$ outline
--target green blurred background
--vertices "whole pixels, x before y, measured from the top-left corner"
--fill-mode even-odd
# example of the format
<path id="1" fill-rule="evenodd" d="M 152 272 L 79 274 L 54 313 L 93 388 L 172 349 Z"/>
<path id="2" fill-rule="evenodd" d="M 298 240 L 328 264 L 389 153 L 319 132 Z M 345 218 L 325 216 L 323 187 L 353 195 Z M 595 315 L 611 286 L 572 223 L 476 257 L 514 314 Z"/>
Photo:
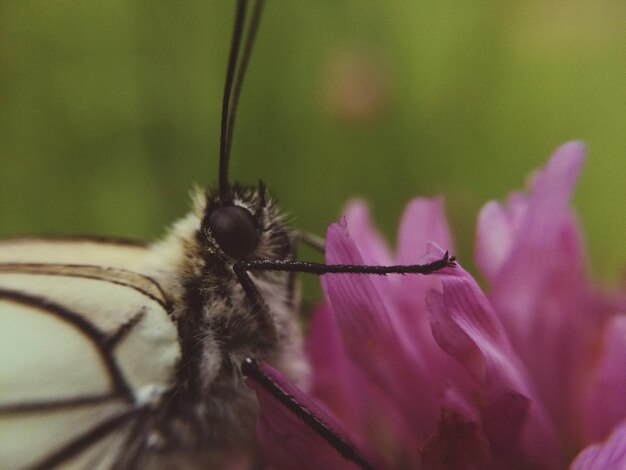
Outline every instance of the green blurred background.
<path id="1" fill-rule="evenodd" d="M 583 139 L 591 150 L 574 202 L 584 224 L 594 275 L 607 282 L 618 281 L 626 258 L 626 217 L 626 2 L 613 0 L 471 1 L 328 1 L 290 2 L 269 0 L 243 93 L 233 148 L 232 176 L 245 183 L 263 178 L 299 227 L 322 234 L 352 196 L 366 197 L 383 232 L 392 240 L 403 205 L 415 195 L 445 195 L 459 254 L 466 264 L 472 256 L 475 219 L 481 205 L 522 185 L 529 171 L 542 164 L 557 145 L 569 139 Z M 41 1 L 3 0 L 0 4 L 0 235 L 35 233 L 89 233 L 154 238 L 187 209 L 191 183 L 210 185 L 216 183 L 220 106 L 234 7 L 232 1 Z"/>

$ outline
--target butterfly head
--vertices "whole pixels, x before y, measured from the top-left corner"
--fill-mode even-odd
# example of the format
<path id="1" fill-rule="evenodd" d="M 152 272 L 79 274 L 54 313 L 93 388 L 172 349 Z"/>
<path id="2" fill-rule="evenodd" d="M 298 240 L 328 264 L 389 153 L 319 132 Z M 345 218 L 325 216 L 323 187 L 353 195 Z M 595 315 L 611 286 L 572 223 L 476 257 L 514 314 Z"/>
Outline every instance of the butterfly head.
<path id="1" fill-rule="evenodd" d="M 269 196 L 264 183 L 260 182 L 257 187 L 245 187 L 234 184 L 230 189 L 230 197 L 225 203 L 219 192 L 209 192 L 206 196 L 201 232 L 210 240 L 213 250 L 217 250 L 232 261 L 255 259 L 271 259 L 286 258 L 289 254 L 289 233 L 282 216 L 275 203 Z"/>

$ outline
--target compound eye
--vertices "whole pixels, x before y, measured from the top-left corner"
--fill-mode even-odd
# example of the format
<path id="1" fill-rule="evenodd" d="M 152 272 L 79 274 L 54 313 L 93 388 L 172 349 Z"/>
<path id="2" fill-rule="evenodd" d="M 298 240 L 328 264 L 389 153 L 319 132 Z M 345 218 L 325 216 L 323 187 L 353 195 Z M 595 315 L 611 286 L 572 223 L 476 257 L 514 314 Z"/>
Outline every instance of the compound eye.
<path id="1" fill-rule="evenodd" d="M 235 259 L 243 259 L 254 252 L 258 244 L 259 238 L 258 228 L 255 220 L 249 211 L 243 208 L 236 206 L 226 206 L 217 208 L 209 215 L 208 224 L 213 236 L 223 251 L 229 256 Z"/>

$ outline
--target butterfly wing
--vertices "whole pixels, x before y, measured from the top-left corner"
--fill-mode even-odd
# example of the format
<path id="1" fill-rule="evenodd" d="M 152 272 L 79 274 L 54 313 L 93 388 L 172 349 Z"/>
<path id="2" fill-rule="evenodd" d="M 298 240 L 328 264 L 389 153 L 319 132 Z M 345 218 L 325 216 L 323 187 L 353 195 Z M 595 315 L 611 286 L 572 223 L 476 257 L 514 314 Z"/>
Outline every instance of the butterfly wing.
<path id="1" fill-rule="evenodd" d="M 114 267 L 131 270 L 144 259 L 150 250 L 150 246 L 146 243 L 140 241 L 102 237 L 43 237 L 41 238 L 8 238 L 0 239 L 0 263 L 13 262 L 28 262 L 74 264 Z"/>
<path id="2" fill-rule="evenodd" d="M 113 467 L 128 437 L 145 415 L 146 409 L 171 387 L 180 352 L 176 327 L 168 315 L 168 301 L 157 283 L 148 277 L 120 267 L 137 262 L 148 249 L 123 246 L 118 252 L 113 244 L 79 242 L 75 245 L 68 241 L 54 243 L 45 250 L 45 240 L 6 243 L 0 242 L 0 393 L 0 468 L 11 468 L 60 463 L 81 468 Z M 52 252 L 57 248 L 71 259 L 69 264 L 59 263 Z M 103 265 L 79 264 L 85 260 L 89 263 L 109 261 Z"/>

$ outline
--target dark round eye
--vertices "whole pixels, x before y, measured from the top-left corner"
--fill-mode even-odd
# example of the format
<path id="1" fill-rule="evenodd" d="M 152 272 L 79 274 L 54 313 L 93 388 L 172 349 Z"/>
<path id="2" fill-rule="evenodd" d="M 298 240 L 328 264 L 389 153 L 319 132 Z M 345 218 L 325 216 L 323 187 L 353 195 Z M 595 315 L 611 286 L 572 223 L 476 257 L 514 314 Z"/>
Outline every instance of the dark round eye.
<path id="1" fill-rule="evenodd" d="M 209 216 L 208 224 L 213 236 L 223 251 L 229 256 L 235 259 L 243 259 L 254 252 L 258 244 L 259 236 L 257 225 L 251 213 L 246 209 L 236 206 L 225 206 L 216 208 Z"/>

